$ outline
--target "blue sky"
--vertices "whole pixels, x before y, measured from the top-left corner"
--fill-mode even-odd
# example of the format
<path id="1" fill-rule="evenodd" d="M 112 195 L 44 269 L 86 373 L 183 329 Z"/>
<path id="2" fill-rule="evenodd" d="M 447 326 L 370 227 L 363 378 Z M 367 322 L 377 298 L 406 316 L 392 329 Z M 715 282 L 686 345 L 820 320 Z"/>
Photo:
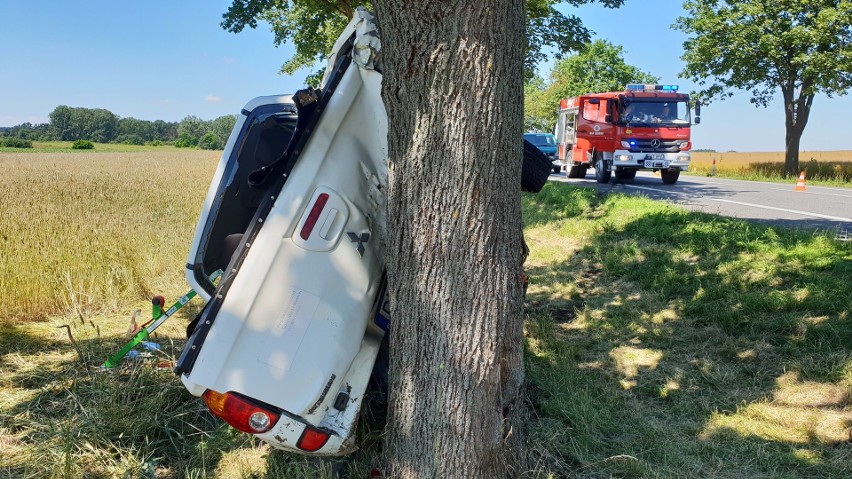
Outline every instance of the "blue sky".
<path id="1" fill-rule="evenodd" d="M 218 26 L 230 0 L 177 0 L 123 1 L 89 0 L 82 2 L 35 0 L 0 0 L 0 46 L 0 126 L 45 122 L 56 105 L 107 109 L 120 116 L 151 120 L 178 121 L 189 114 L 208 119 L 238 112 L 249 99 L 260 95 L 288 93 L 302 87 L 307 70 L 290 77 L 278 74 L 281 64 L 293 51 L 289 46 L 274 47 L 272 34 L 265 25 L 233 35 Z M 687 91 L 696 86 L 676 76 L 684 68 L 681 59 L 684 35 L 669 28 L 683 12 L 680 0 L 627 0 L 624 7 L 612 11 L 594 4 L 564 11 L 577 12 L 596 36 L 624 47 L 626 61 Z M 746 92 L 702 108 L 702 123 L 693 129 L 694 148 L 744 151 L 781 151 L 784 147 L 783 108 L 777 99 L 767 108 L 754 108 Z M 852 138 L 839 121 L 852 107 L 852 96 L 828 98 L 822 94 L 815 99 L 811 117 L 802 139 L 802 150 L 852 150 Z M 546 73 L 550 65 L 544 64 L 541 72 Z"/>

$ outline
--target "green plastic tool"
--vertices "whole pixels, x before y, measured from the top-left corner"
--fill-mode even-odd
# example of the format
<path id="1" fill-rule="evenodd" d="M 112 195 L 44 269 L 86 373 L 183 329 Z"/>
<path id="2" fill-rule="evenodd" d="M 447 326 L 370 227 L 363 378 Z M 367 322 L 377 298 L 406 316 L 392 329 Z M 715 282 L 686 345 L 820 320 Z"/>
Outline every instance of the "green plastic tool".
<path id="1" fill-rule="evenodd" d="M 168 310 L 163 311 L 164 304 L 164 300 L 162 296 L 155 297 L 152 301 L 152 319 L 147 323 L 143 325 L 142 329 L 133 336 L 118 352 L 106 359 L 101 368 L 113 368 L 120 362 L 123 357 L 139 344 L 149 338 L 151 334 L 171 316 L 190 301 L 197 294 L 194 290 L 190 290 L 176 301 Z M 218 270 L 209 277 L 212 283 L 222 274 L 222 270 Z"/>

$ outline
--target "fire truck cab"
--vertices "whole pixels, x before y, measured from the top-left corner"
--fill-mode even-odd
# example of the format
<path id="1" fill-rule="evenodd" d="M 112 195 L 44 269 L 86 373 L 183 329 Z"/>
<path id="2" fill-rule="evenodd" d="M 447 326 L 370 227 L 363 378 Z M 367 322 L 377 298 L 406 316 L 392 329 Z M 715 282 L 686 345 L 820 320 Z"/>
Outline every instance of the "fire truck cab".
<path id="1" fill-rule="evenodd" d="M 688 94 L 677 93 L 677 85 L 660 85 L 628 84 L 624 91 L 589 94 L 561 100 L 555 130 L 559 160 L 568 178 L 585 178 L 588 167 L 594 168 L 596 180 L 600 183 L 608 183 L 613 173 L 620 180 L 633 179 L 638 170 L 659 171 L 664 184 L 675 184 L 681 171 L 687 171 L 690 163 L 690 125 L 700 123 L 700 104 L 696 102 L 694 122 Z"/>

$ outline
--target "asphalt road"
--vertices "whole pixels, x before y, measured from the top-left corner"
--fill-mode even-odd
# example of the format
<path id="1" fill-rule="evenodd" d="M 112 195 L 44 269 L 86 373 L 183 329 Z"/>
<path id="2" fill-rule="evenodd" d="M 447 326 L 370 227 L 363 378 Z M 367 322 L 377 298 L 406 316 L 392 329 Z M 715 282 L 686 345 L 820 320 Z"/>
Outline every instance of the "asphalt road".
<path id="1" fill-rule="evenodd" d="M 816 228 L 836 232 L 839 238 L 848 239 L 852 236 L 852 188 L 823 187 L 806 185 L 806 191 L 794 191 L 795 181 L 788 183 L 771 183 L 714 178 L 682 174 L 676 185 L 664 185 L 659 177 L 649 172 L 639 172 L 635 179 L 622 181 L 614 179 L 609 184 L 599 184 L 595 180 L 591 169 L 585 179 L 567 179 L 564 174 L 552 174 L 549 180 L 589 187 L 594 187 L 603 192 L 614 191 L 645 196 L 659 200 L 667 200 L 691 210 L 779 225 L 803 228 Z"/>

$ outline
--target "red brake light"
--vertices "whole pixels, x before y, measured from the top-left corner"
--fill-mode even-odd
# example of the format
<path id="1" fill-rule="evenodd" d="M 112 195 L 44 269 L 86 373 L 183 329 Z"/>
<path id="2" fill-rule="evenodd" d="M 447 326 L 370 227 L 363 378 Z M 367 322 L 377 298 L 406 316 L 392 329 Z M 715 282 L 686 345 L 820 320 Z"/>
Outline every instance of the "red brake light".
<path id="1" fill-rule="evenodd" d="M 308 452 L 315 452 L 324 446 L 330 437 L 330 433 L 307 426 L 296 444 L 298 448 Z"/>
<path id="2" fill-rule="evenodd" d="M 318 196 L 300 233 L 300 237 L 304 240 L 307 240 L 316 224 L 323 209 L 329 197 L 327 193 L 323 193 Z"/>
<path id="3" fill-rule="evenodd" d="M 202 397 L 205 403 L 212 413 L 223 420 L 236 429 L 248 433 L 254 434 L 266 432 L 272 428 L 279 418 L 279 414 L 259 406 L 250 400 L 229 392 L 224 394 L 211 390 L 206 390 Z"/>

